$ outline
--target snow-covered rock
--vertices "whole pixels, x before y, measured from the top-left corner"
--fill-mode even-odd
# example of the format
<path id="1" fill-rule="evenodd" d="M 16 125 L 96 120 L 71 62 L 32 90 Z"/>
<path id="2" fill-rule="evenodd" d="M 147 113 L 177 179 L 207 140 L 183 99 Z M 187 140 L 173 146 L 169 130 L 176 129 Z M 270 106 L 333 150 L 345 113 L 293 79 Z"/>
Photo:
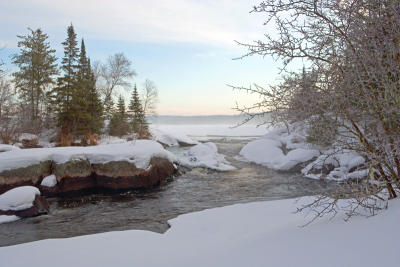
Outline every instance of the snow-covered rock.
<path id="1" fill-rule="evenodd" d="M 369 174 L 367 169 L 356 170 L 357 167 L 361 167 L 365 163 L 365 159 L 358 154 L 357 152 L 348 150 L 340 150 L 328 149 L 314 161 L 310 163 L 304 168 L 302 170 L 302 174 L 306 177 L 316 179 L 326 179 L 338 181 L 342 181 L 348 179 L 360 179 L 365 177 Z"/>
<path id="2" fill-rule="evenodd" d="M 389 208 L 377 216 L 369 217 L 353 217 L 347 223 L 342 219 L 347 217 L 342 211 L 333 218 L 326 216 L 305 227 L 300 227 L 311 220 L 302 213 L 293 213 L 300 204 L 292 198 L 286 200 L 270 201 L 240 204 L 182 215 L 169 221 L 171 228 L 164 234 L 140 230 L 118 231 L 77 237 L 58 239 L 50 239 L 12 246 L 0 248 L 1 265 L 9 267 L 36 266 L 53 266 L 56 261 L 58 267 L 83 266 L 146 266 L 202 267 L 207 266 L 216 267 L 271 266 L 275 267 L 292 266 L 299 267 L 322 266 L 326 267 L 349 266 L 359 266 L 370 267 L 374 266 L 397 267 L 399 263 L 399 253 L 398 242 L 400 235 L 398 224 L 400 217 L 400 199 L 390 200 Z M 312 196 L 300 201 L 307 203 L 313 201 Z M 44 251 L 46 255 L 46 261 L 40 256 Z M 348 203 L 344 201 L 337 204 L 344 206 Z"/>
<path id="3" fill-rule="evenodd" d="M 252 141 L 243 147 L 239 154 L 246 160 L 263 165 L 269 168 L 277 170 L 287 171 L 292 169 L 319 156 L 320 154 L 319 150 L 314 148 L 305 142 L 304 129 L 300 127 L 292 129 L 292 133 L 288 134 L 286 128 L 282 127 L 274 128 L 267 134 L 260 139 Z"/>
<path id="4" fill-rule="evenodd" d="M 66 147 L 44 148 L 39 148 L 19 150 L 10 151 L 6 153 L 0 153 L 0 175 L 2 171 L 25 167 L 37 164 L 46 161 L 52 161 L 56 163 L 63 163 L 75 159 L 83 159 L 87 160 L 91 163 L 104 163 L 112 161 L 127 161 L 135 164 L 137 168 L 146 169 L 149 165 L 151 158 L 156 157 L 165 158 L 171 161 L 175 161 L 175 156 L 171 153 L 167 151 L 157 142 L 150 140 L 136 140 L 119 144 L 102 145 L 86 147 Z"/>
<path id="5" fill-rule="evenodd" d="M 30 148 L 37 147 L 39 143 L 39 138 L 37 135 L 28 133 L 22 133 L 19 137 L 19 142 L 22 143 L 23 147 L 28 148 Z"/>
<path id="6" fill-rule="evenodd" d="M 18 187 L 10 190 L 0 195 L 0 210 L 6 211 L 10 210 L 17 211 L 27 209 L 32 207 L 35 199 L 37 195 L 40 195 L 40 192 L 38 188 L 30 186 L 21 186 L 23 187 Z"/>
<path id="7" fill-rule="evenodd" d="M 55 175 L 53 174 L 51 175 L 50 175 L 44 178 L 41 183 L 41 186 L 49 187 L 53 187 L 57 184 L 57 180 Z"/>
<path id="8" fill-rule="evenodd" d="M 154 140 L 166 146 L 172 147 L 179 146 L 189 146 L 199 144 L 199 142 L 192 139 L 185 135 L 181 134 L 175 134 L 173 135 L 162 131 L 158 129 L 151 129 L 151 134 Z"/>
<path id="9" fill-rule="evenodd" d="M 234 166 L 230 165 L 223 155 L 218 153 L 218 150 L 215 144 L 211 142 L 209 142 L 202 144 L 198 144 L 192 147 L 185 153 L 183 157 L 179 158 L 181 165 L 189 167 L 203 167 L 216 170 L 223 171 L 235 170 L 236 168 Z"/>

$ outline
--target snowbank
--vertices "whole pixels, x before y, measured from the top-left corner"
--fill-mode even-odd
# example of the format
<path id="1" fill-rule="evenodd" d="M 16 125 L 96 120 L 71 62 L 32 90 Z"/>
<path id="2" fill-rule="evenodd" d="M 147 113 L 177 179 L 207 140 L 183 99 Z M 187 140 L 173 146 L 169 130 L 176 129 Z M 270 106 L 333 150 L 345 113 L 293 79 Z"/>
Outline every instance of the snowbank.
<path id="1" fill-rule="evenodd" d="M 307 162 L 319 156 L 320 154 L 319 150 L 314 148 L 305 142 L 305 136 L 304 129 L 299 127 L 296 129 L 294 127 L 289 135 L 284 127 L 280 127 L 272 130 L 261 138 L 262 139 L 252 141 L 245 145 L 240 152 L 240 154 L 245 160 L 266 166 L 266 167 L 277 170 L 282 170 L 286 171 L 291 169 L 302 163 Z M 287 154 L 284 153 L 285 150 L 287 150 Z"/>
<path id="2" fill-rule="evenodd" d="M 163 144 L 170 147 L 180 146 L 180 144 L 194 145 L 199 144 L 199 142 L 194 140 L 183 134 L 170 134 L 161 130 L 152 128 L 151 131 L 151 136 L 152 134 L 154 140 Z"/>
<path id="3" fill-rule="evenodd" d="M 40 195 L 40 191 L 36 187 L 30 186 L 21 186 L 23 187 L 18 187 L 10 190 L 0 195 L 0 210 L 6 211 L 11 210 L 17 211 L 27 209 L 32 207 L 35 199 L 36 195 Z"/>
<path id="4" fill-rule="evenodd" d="M 306 227 L 299 227 L 307 222 L 309 218 L 304 218 L 304 214 L 294 214 L 297 205 L 293 199 L 235 205 L 183 215 L 169 222 L 172 227 L 164 234 L 137 230 L 105 233 L 64 239 L 53 239 L 13 246 L 0 248 L 1 263 L 7 267 L 26 266 L 53 266 L 55 261 L 59 267 L 68 266 L 186 266 L 219 266 L 239 267 L 248 266 L 294 266 L 298 267 L 307 266 L 361 266 L 365 267 L 374 266 L 397 267 L 399 264 L 397 243 L 400 237 L 398 222 L 400 218 L 400 200 L 392 200 L 389 209 L 374 217 L 353 217 L 348 223 L 342 220 L 344 215 L 340 212 L 332 221 L 325 217 Z M 46 259 L 43 258 L 43 251 L 46 251 Z"/>
<path id="5" fill-rule="evenodd" d="M 213 142 L 208 142 L 203 144 L 199 144 L 192 147 L 186 152 L 185 152 L 184 156 L 179 158 L 181 165 L 189 167 L 204 167 L 221 171 L 235 170 L 236 168 L 231 165 L 226 160 L 224 156 L 218 153 L 217 147 Z"/>
<path id="6" fill-rule="evenodd" d="M 157 142 L 150 140 L 137 140 L 120 144 L 101 145 L 86 147 L 68 147 L 46 148 L 39 148 L 19 150 L 10 151 L 6 153 L 0 153 L 0 172 L 7 170 L 23 167 L 25 167 L 49 160 L 59 163 L 63 163 L 75 159 L 80 159 L 87 160 L 91 163 L 104 163 L 112 161 L 127 161 L 135 164 L 137 168 L 146 169 L 149 165 L 151 158 L 156 157 L 165 158 L 171 161 L 175 161 L 175 156 L 166 150 Z"/>
<path id="7" fill-rule="evenodd" d="M 13 151 L 16 150 L 20 150 L 20 148 L 16 146 L 12 145 L 0 144 L 0 153 L 5 152 Z"/>

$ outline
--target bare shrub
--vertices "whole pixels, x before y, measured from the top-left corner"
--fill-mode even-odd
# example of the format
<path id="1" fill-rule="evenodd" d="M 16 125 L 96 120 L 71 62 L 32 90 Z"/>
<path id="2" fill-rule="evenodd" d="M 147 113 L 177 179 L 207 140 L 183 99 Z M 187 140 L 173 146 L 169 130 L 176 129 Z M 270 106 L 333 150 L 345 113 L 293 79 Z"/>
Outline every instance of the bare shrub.
<path id="1" fill-rule="evenodd" d="M 364 157 L 369 165 L 371 175 L 361 184 L 350 184 L 350 188 L 342 188 L 346 196 L 355 198 L 356 205 L 351 206 L 350 211 L 356 206 L 374 209 L 378 205 L 372 199 L 396 198 L 400 187 L 400 51 L 400 2 L 391 0 L 363 0 L 341 1 L 307 0 L 267 0 L 254 7 L 253 12 L 266 14 L 266 26 L 275 28 L 277 34 L 265 34 L 265 39 L 251 44 L 240 44 L 248 48 L 248 53 L 243 57 L 252 55 L 271 56 L 283 62 L 284 82 L 279 85 L 265 88 L 256 85 L 252 88 L 240 88 L 260 95 L 260 101 L 251 107 L 237 107 L 238 110 L 248 114 L 252 118 L 270 113 L 271 123 L 283 122 L 288 123 L 302 120 L 311 121 L 310 140 L 324 144 L 331 143 L 333 138 L 338 146 L 355 151 Z M 316 202 L 322 205 L 329 199 L 332 206 L 342 197 L 342 192 L 322 197 Z M 302 62 L 305 67 L 302 72 L 292 71 L 297 62 Z M 387 194 L 382 194 L 384 188 Z"/>

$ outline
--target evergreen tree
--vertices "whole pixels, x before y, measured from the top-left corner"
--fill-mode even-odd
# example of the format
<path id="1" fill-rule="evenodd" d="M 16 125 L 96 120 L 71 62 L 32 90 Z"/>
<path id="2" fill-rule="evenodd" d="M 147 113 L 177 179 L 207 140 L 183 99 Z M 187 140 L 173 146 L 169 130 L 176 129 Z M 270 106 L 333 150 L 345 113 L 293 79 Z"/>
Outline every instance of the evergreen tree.
<path id="1" fill-rule="evenodd" d="M 76 36 L 72 23 L 67 29 L 67 39 L 62 43 L 64 47 L 64 56 L 62 60 L 62 64 L 61 69 L 64 75 L 58 78 L 57 85 L 53 92 L 54 102 L 56 106 L 58 125 L 62 128 L 62 132 L 67 135 L 71 134 L 74 129 L 74 114 L 78 110 L 74 110 L 73 99 L 76 92 L 75 87 L 77 83 L 77 75 L 79 68 L 79 59 Z"/>
<path id="2" fill-rule="evenodd" d="M 31 123 L 40 122 L 41 113 L 45 102 L 45 92 L 49 85 L 53 84 L 53 76 L 59 72 L 57 70 L 56 57 L 54 56 L 55 50 L 50 48 L 47 34 L 43 33 L 41 29 L 33 30 L 29 28 L 27 29 L 31 32 L 25 36 L 16 36 L 21 39 L 18 43 L 18 47 L 20 48 L 20 52 L 13 57 L 13 63 L 20 69 L 13 73 L 15 85 L 19 92 L 24 105 L 27 105 L 29 109 Z"/>
<path id="3" fill-rule="evenodd" d="M 129 108 L 131 115 L 131 123 L 133 131 L 136 133 L 142 134 L 144 130 L 147 130 L 147 125 L 143 109 L 137 89 L 137 87 L 135 84 L 134 88 L 130 102 Z"/>
<path id="4" fill-rule="evenodd" d="M 88 122 L 89 128 L 89 133 L 93 134 L 96 133 L 100 133 L 103 127 L 104 123 L 104 119 L 103 114 L 104 114 L 104 110 L 100 95 L 96 87 L 95 76 L 91 68 L 90 59 L 88 59 L 88 65 L 90 69 L 88 80 L 88 93 L 87 97 L 88 103 L 88 111 L 90 119 L 89 124 Z"/>
<path id="5" fill-rule="evenodd" d="M 95 80 L 89 58 L 87 58 L 84 40 L 82 38 L 81 46 L 77 77 L 77 81 L 75 87 L 75 92 L 73 96 L 73 109 L 75 129 L 75 133 L 81 135 L 99 133 L 103 124 L 103 118 L 102 116 L 103 110 L 100 98 L 95 86 Z"/>
<path id="6" fill-rule="evenodd" d="M 109 126 L 109 134 L 115 136 L 122 136 L 129 133 L 130 129 L 128 121 L 128 117 L 126 111 L 125 103 L 124 99 L 121 94 L 120 96 L 117 105 L 117 109 L 116 111 L 111 118 Z"/>

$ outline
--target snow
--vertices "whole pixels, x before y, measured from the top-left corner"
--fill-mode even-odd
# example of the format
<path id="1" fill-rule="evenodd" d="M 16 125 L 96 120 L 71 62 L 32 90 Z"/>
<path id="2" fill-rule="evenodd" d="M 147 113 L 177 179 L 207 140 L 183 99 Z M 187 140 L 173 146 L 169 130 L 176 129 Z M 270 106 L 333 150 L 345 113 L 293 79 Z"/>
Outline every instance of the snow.
<path id="1" fill-rule="evenodd" d="M 53 174 L 51 175 L 50 175 L 44 178 L 41 183 L 41 186 L 49 187 L 53 187 L 57 184 L 57 180 L 55 175 Z"/>
<path id="2" fill-rule="evenodd" d="M 162 131 L 158 129 L 151 129 L 151 136 L 152 134 L 154 140 L 160 142 L 160 143 L 168 146 L 171 147 L 179 146 L 179 142 L 184 143 L 191 145 L 195 145 L 200 143 L 199 142 L 194 140 L 183 134 L 177 133 L 179 134 L 172 134 Z"/>
<path id="3" fill-rule="evenodd" d="M 135 164 L 137 168 L 146 169 L 149 165 L 151 158 L 156 157 L 166 158 L 172 162 L 176 160 L 174 155 L 167 151 L 157 142 L 150 140 L 136 140 L 134 141 L 127 142 L 120 144 L 114 144 L 85 147 L 67 147 L 45 148 L 39 148 L 29 149 L 10 151 L 6 153 L 0 153 L 0 171 L 8 170 L 23 167 L 25 167 L 49 160 L 59 163 L 64 163 L 73 159 L 78 159 L 87 160 L 91 163 L 104 163 L 112 161 L 127 161 Z"/>
<path id="4" fill-rule="evenodd" d="M 263 165 L 272 169 L 286 171 L 291 169 L 299 164 L 309 161 L 319 156 L 320 154 L 319 150 L 315 149 L 305 142 L 304 132 L 304 128 L 292 129 L 292 131 L 289 135 L 284 127 L 280 127 L 273 129 L 260 139 L 252 141 L 243 147 L 239 154 L 246 160 L 252 162 Z M 290 151 L 285 155 L 283 151 L 283 146 Z"/>
<path id="5" fill-rule="evenodd" d="M 374 217 L 353 217 L 348 223 L 343 220 L 345 216 L 342 211 L 334 219 L 324 217 L 306 227 L 300 227 L 310 220 L 302 214 L 294 214 L 297 205 L 293 199 L 240 204 L 183 215 L 169 221 L 171 228 L 164 234 L 138 230 L 105 233 L 64 239 L 52 239 L 0 248 L 0 256 L 2 265 L 10 267 L 25 266 L 54 266 L 55 261 L 59 267 L 74 266 L 186 266 L 196 267 L 211 266 L 227 266 L 232 267 L 241 266 L 294 266 L 298 267 L 321 266 L 329 267 L 334 266 L 379 266 L 392 267 L 399 266 L 398 251 L 398 242 L 400 235 L 398 224 L 400 217 L 400 200 L 392 200 L 389 209 Z M 47 256 L 43 261 L 43 250 Z M 312 198 L 307 198 L 303 201 L 311 201 Z"/>
<path id="6" fill-rule="evenodd" d="M 36 187 L 30 186 L 21 186 L 23 187 L 18 187 L 10 190 L 0 195 L 0 210 L 6 211 L 9 210 L 13 210 L 17 211 L 27 209 L 33 207 L 33 202 L 36 196 L 36 195 L 40 195 L 40 191 Z"/>
<path id="7" fill-rule="evenodd" d="M 229 163 L 222 154 L 219 154 L 217 147 L 214 143 L 210 142 L 206 142 L 208 143 L 199 144 L 192 147 L 186 152 L 185 151 L 184 156 L 179 158 L 181 165 L 189 167 L 205 167 L 211 169 L 222 171 L 226 171 L 235 170 L 236 168 L 229 164 Z"/>
<path id="8" fill-rule="evenodd" d="M 20 150 L 20 148 L 16 146 L 12 145 L 0 144 L 0 153 L 5 152 L 16 150 Z"/>
<path id="9" fill-rule="evenodd" d="M 0 215 L 0 224 L 5 223 L 12 222 L 20 219 L 20 217 L 13 215 Z"/>

